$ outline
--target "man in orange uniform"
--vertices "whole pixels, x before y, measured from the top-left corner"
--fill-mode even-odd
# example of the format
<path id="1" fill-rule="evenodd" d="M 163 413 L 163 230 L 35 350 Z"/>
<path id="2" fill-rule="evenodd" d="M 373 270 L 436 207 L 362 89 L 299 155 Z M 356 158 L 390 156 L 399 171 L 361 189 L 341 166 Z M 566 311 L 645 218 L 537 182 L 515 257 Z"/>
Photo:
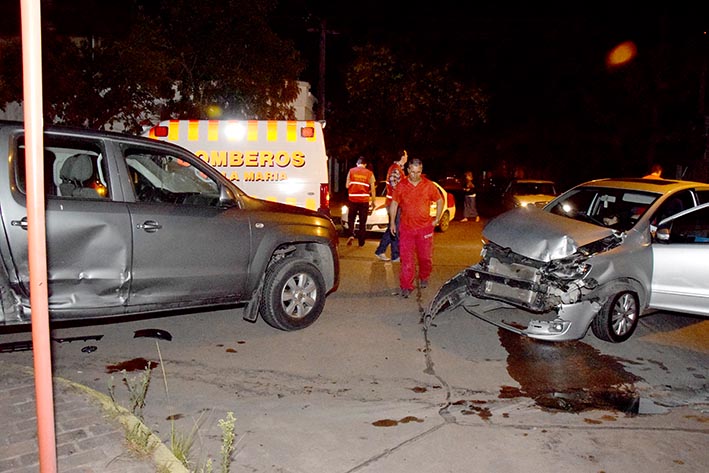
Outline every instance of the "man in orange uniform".
<path id="1" fill-rule="evenodd" d="M 375 185 L 375 178 L 373 172 L 366 167 L 366 162 L 364 157 L 360 157 L 357 161 L 357 165 L 349 170 L 346 182 L 346 187 L 348 191 L 349 208 L 348 217 L 348 228 L 350 235 L 347 241 L 349 247 L 355 239 L 355 219 L 359 218 L 359 229 L 357 235 L 360 248 L 365 245 L 366 225 L 370 207 L 374 205 L 375 194 L 376 190 Z"/>
<path id="2" fill-rule="evenodd" d="M 410 161 L 408 169 L 408 179 L 402 180 L 394 191 L 392 203 L 389 209 L 390 221 L 394 221 L 397 211 L 401 211 L 399 228 L 392 226 L 390 230 L 394 236 L 398 236 L 400 243 L 401 270 L 400 275 L 400 295 L 406 299 L 414 289 L 414 281 L 416 270 L 416 262 L 418 258 L 419 288 L 427 287 L 429 278 L 432 271 L 433 241 L 434 230 L 440 220 L 443 209 L 443 199 L 433 182 L 422 176 L 423 165 L 420 159 L 415 158 Z M 435 220 L 430 217 L 430 206 L 432 202 L 436 202 L 436 215 Z"/>

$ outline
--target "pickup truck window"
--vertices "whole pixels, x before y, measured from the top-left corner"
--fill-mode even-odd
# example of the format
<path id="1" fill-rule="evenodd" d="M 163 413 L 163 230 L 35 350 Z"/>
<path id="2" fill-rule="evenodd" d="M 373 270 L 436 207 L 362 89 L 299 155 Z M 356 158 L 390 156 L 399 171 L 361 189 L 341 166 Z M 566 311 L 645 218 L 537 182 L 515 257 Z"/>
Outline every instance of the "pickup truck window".
<path id="1" fill-rule="evenodd" d="M 142 202 L 216 206 L 219 202 L 219 187 L 218 183 L 188 162 L 177 157 L 152 151 L 128 151 L 125 158 L 129 171 L 137 201 Z"/>
<path id="2" fill-rule="evenodd" d="M 104 199 L 109 197 L 109 191 L 105 160 L 99 148 L 91 145 L 82 146 L 74 142 L 70 143 L 56 142 L 45 139 L 44 162 L 45 195 L 66 198 L 95 199 Z M 15 171 L 18 188 L 22 193 L 26 193 L 25 146 L 21 142 L 17 151 L 18 160 L 15 165 Z"/>

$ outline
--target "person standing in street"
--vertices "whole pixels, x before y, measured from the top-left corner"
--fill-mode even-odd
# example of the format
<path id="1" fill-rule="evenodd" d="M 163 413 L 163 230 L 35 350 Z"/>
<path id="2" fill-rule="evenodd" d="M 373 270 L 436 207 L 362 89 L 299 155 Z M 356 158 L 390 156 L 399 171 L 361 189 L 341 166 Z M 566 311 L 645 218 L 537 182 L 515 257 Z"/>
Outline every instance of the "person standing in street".
<path id="1" fill-rule="evenodd" d="M 408 155 L 406 149 L 399 151 L 398 160 L 391 164 L 387 172 L 386 197 L 385 205 L 387 212 L 391 204 L 394 190 L 402 179 L 405 179 L 404 172 L 404 167 L 408 160 Z M 394 262 L 400 262 L 399 240 L 390 230 L 392 226 L 398 226 L 399 222 L 399 212 L 393 221 L 390 217 L 389 222 L 386 232 L 385 231 L 375 252 L 375 256 L 382 261 L 390 261 L 385 253 L 388 246 L 391 246 L 391 260 Z"/>
<path id="2" fill-rule="evenodd" d="M 465 171 L 462 184 L 462 188 L 464 196 L 464 209 L 462 222 L 466 222 L 470 219 L 474 219 L 475 223 L 479 221 L 479 217 L 476 204 L 476 191 L 472 171 Z"/>
<path id="3" fill-rule="evenodd" d="M 346 186 L 348 193 L 349 208 L 348 217 L 348 223 L 349 237 L 347 241 L 348 246 L 352 245 L 355 238 L 355 219 L 359 219 L 359 226 L 357 234 L 358 242 L 360 247 L 364 246 L 366 234 L 366 225 L 369 212 L 374 204 L 375 194 L 376 190 L 375 185 L 375 178 L 373 172 L 366 167 L 366 161 L 364 157 L 360 156 L 355 167 L 351 168 L 348 173 L 346 181 Z"/>
<path id="4" fill-rule="evenodd" d="M 433 182 L 422 175 L 423 165 L 420 159 L 415 158 L 410 161 L 408 169 L 408 179 L 402 180 L 394 191 L 389 211 L 390 222 L 394 220 L 398 211 L 401 211 L 399 227 L 393 226 L 389 229 L 393 236 L 399 238 L 400 246 L 401 269 L 400 274 L 400 293 L 402 297 L 408 298 L 414 288 L 414 281 L 416 273 L 416 263 L 418 259 L 418 266 L 419 288 L 426 288 L 432 271 L 433 259 L 433 239 L 434 231 L 440 220 L 443 209 L 443 199 Z M 430 215 L 430 207 L 432 202 L 436 202 L 436 216 L 433 220 Z"/>

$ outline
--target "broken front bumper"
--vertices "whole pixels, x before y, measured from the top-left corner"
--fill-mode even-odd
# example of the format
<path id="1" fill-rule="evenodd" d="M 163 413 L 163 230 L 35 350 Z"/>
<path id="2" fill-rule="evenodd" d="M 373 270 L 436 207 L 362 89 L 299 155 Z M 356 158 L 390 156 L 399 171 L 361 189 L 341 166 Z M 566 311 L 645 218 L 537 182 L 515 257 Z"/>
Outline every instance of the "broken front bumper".
<path id="1" fill-rule="evenodd" d="M 550 300 L 542 296 L 546 291 L 545 285 L 533 280 L 524 280 L 487 273 L 474 266 L 463 271 L 443 285 L 431 302 L 425 314 L 424 321 L 429 325 L 439 313 L 448 312 L 460 306 L 472 315 L 497 326 L 532 338 L 551 341 L 566 341 L 580 339 L 584 337 L 593 319 L 601 308 L 600 303 L 589 301 L 550 304 Z"/>

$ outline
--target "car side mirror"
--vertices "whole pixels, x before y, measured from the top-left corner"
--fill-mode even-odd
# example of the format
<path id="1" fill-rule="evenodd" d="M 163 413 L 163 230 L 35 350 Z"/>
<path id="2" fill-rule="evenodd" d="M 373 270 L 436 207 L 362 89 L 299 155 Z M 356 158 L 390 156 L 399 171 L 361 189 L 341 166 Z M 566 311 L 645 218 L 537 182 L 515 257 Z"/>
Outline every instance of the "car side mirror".
<path id="1" fill-rule="evenodd" d="M 658 228 L 655 233 L 655 239 L 660 242 L 668 243 L 670 239 L 670 233 L 669 228 L 663 227 L 665 228 Z"/>
<path id="2" fill-rule="evenodd" d="M 219 207 L 226 208 L 237 206 L 237 201 L 235 196 L 231 190 L 225 185 L 220 185 Z"/>

